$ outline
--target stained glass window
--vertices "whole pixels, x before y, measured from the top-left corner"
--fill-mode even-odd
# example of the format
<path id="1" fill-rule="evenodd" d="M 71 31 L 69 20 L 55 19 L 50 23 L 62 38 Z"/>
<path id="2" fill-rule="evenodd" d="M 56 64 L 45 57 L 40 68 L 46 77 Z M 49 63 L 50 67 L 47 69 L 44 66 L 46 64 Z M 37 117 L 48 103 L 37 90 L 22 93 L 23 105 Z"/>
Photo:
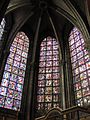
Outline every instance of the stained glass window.
<path id="1" fill-rule="evenodd" d="M 48 110 L 53 107 L 60 107 L 61 94 L 60 89 L 60 80 L 61 78 L 60 73 L 59 56 L 59 46 L 57 41 L 56 40 L 56 39 L 49 37 L 46 38 L 41 42 L 40 51 L 39 68 L 38 78 L 38 82 L 37 99 L 37 111 L 42 110 Z"/>
<path id="2" fill-rule="evenodd" d="M 7 61 L 5 67 L 3 76 L 0 89 L 0 107 L 2 107 L 14 110 L 20 110 L 20 106 L 21 102 L 22 94 L 23 87 L 25 74 L 27 58 L 29 45 L 29 40 L 25 34 L 26 33 L 20 32 L 16 35 L 16 36 L 12 44 L 10 49 L 10 53 L 7 59 Z"/>
<path id="3" fill-rule="evenodd" d="M 75 96 L 76 104 L 80 106 L 86 105 L 90 105 L 90 58 L 88 52 L 85 47 L 85 43 L 82 35 L 79 30 L 75 27 L 75 29 L 74 27 L 70 34 L 69 41 L 70 50 L 71 58 L 72 67 L 73 77 L 73 81 Z"/>
<path id="4" fill-rule="evenodd" d="M 5 25 L 5 19 L 3 18 L 0 25 L 0 39 L 1 41 L 2 37 L 4 31 Z"/>

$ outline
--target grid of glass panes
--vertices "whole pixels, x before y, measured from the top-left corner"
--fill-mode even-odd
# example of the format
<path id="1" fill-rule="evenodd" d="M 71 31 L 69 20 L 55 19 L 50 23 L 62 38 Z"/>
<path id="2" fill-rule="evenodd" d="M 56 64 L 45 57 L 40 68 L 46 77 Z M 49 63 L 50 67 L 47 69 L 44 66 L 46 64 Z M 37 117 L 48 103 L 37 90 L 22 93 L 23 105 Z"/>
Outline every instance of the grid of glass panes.
<path id="1" fill-rule="evenodd" d="M 0 89 L 0 107 L 2 107 L 14 110 L 20 110 L 20 106 L 21 102 L 22 94 L 23 87 L 25 74 L 27 58 L 29 45 L 29 40 L 25 34 L 26 33 L 20 32 L 16 35 L 16 36 L 12 44 L 10 49 L 10 53 L 7 59 L 7 61 L 5 67 L 3 76 Z"/>
<path id="2" fill-rule="evenodd" d="M 38 82 L 37 99 L 38 105 L 37 107 L 38 111 L 41 110 L 47 110 L 53 107 L 60 107 L 60 75 L 59 58 L 59 50 L 58 46 L 59 47 L 57 42 L 54 38 L 48 37 L 44 39 L 41 44 L 40 49 L 40 56 L 39 65 Z"/>
<path id="3" fill-rule="evenodd" d="M 70 34 L 69 41 L 70 50 L 71 56 L 72 69 L 73 75 L 73 82 L 75 94 L 76 104 L 80 106 L 87 105 L 89 105 L 90 103 L 90 58 L 88 52 L 85 48 L 85 43 L 83 38 L 82 35 L 79 30 L 75 27 L 71 32 Z"/>
<path id="4" fill-rule="evenodd" d="M 2 37 L 4 31 L 5 25 L 5 19 L 3 18 L 0 25 L 0 39 L 1 41 Z"/>

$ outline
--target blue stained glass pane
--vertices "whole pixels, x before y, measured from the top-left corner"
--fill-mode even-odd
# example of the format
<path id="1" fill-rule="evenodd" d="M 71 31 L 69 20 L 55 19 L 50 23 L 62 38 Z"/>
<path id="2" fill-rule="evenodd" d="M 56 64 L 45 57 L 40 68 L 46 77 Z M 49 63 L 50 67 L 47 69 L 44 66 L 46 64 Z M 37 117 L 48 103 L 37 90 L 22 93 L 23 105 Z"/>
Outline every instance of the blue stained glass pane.
<path id="1" fill-rule="evenodd" d="M 56 51 L 55 49 L 53 52 L 53 55 L 57 55 L 58 53 L 57 49 Z"/>
<path id="2" fill-rule="evenodd" d="M 18 91 L 22 92 L 23 86 L 21 84 L 17 84 L 16 89 Z"/>
<path id="3" fill-rule="evenodd" d="M 7 96 L 5 103 L 5 108 L 12 109 L 13 103 L 13 99 L 12 98 L 8 98 Z"/>
<path id="4" fill-rule="evenodd" d="M 14 100 L 13 105 L 13 110 L 20 111 L 20 109 L 21 101 L 17 100 Z"/>
<path id="5" fill-rule="evenodd" d="M 13 59 L 14 59 L 14 53 L 12 52 L 10 52 L 9 57 Z"/>
<path id="6" fill-rule="evenodd" d="M 22 52 L 22 56 L 26 58 L 27 58 L 27 53 L 26 52 Z"/>
<path id="7" fill-rule="evenodd" d="M 15 74 L 11 74 L 10 79 L 12 81 L 16 82 L 17 80 L 17 75 Z"/>
<path id="8" fill-rule="evenodd" d="M 53 56 L 48 55 L 47 57 L 46 55 L 46 60 L 49 61 L 51 61 Z"/>
<path id="9" fill-rule="evenodd" d="M 8 80 L 4 79 L 2 79 L 1 87 L 2 86 L 6 86 L 7 88 L 8 84 Z"/>
<path id="10" fill-rule="evenodd" d="M 26 60 L 27 62 L 26 58 L 23 58 L 22 56 L 21 62 L 25 64 L 26 64 Z"/>
<path id="11" fill-rule="evenodd" d="M 54 50 L 58 50 L 59 46 L 58 48 L 58 45 L 57 45 L 53 46 L 53 48 Z"/>
<path id="12" fill-rule="evenodd" d="M 16 91 L 14 91 L 14 98 L 20 100 L 21 100 L 22 94 L 20 92 Z"/>
<path id="13" fill-rule="evenodd" d="M 12 90 L 8 88 L 7 93 L 7 97 L 13 98 L 13 90 Z"/>
<path id="14" fill-rule="evenodd" d="M 43 94 L 44 92 L 44 88 L 39 88 L 38 93 L 39 94 Z"/>
<path id="15" fill-rule="evenodd" d="M 0 91 L 1 95 L 5 96 L 7 91 L 7 88 L 3 87 L 0 87 Z"/>
<path id="16" fill-rule="evenodd" d="M 12 65 L 13 63 L 13 59 L 9 58 L 8 57 L 7 62 L 8 64 Z"/>
<path id="17" fill-rule="evenodd" d="M 58 55 L 54 55 L 52 56 L 53 58 L 51 59 L 55 60 L 59 60 L 59 59 Z"/>
<path id="18" fill-rule="evenodd" d="M 26 64 L 21 63 L 20 66 L 21 69 L 25 70 L 26 68 Z"/>
<path id="19" fill-rule="evenodd" d="M 21 69 L 19 69 L 19 74 L 18 72 L 19 75 L 24 77 L 25 75 L 25 71 L 24 71 Z"/>
<path id="20" fill-rule="evenodd" d="M 13 51 L 11 52 L 15 53 L 17 49 L 15 48 L 17 47 L 11 46 L 10 51 Z"/>
<path id="21" fill-rule="evenodd" d="M 14 64 L 12 64 L 16 67 L 19 67 L 20 62 L 14 60 Z"/>
<path id="22" fill-rule="evenodd" d="M 46 64 L 47 67 L 52 66 L 52 61 L 47 61 Z"/>
<path id="23" fill-rule="evenodd" d="M 17 49 L 16 54 L 21 55 L 22 51 L 19 49 Z"/>
<path id="24" fill-rule="evenodd" d="M 16 54 L 15 56 L 15 60 L 20 61 L 21 60 L 21 56 Z"/>
<path id="25" fill-rule="evenodd" d="M 19 76 L 18 77 L 18 81 L 17 82 L 21 84 L 25 83 L 24 82 L 24 78 Z"/>
<path id="26" fill-rule="evenodd" d="M 53 54 L 52 51 L 47 51 L 46 55 L 52 55 Z"/>
<path id="27" fill-rule="evenodd" d="M 15 89 L 16 83 L 12 81 L 10 81 L 9 84 L 9 88 L 14 89 Z"/>
<path id="28" fill-rule="evenodd" d="M 4 70 L 3 78 L 8 79 L 9 79 L 10 75 L 10 73 L 5 71 Z"/>

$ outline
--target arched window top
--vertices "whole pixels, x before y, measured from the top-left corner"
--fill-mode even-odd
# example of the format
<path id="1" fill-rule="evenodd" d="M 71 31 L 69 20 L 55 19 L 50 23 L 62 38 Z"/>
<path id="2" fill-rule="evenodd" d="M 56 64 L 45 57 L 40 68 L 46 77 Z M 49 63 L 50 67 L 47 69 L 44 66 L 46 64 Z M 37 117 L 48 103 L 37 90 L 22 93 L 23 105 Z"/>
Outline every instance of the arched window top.
<path id="1" fill-rule="evenodd" d="M 21 101 L 22 97 L 23 83 L 24 85 L 25 72 L 26 68 L 27 58 L 29 47 L 29 40 L 27 36 L 26 36 L 24 32 L 19 32 L 14 39 L 14 40 L 10 48 L 10 53 L 7 59 L 7 60 L 4 71 L 2 80 L 0 90 L 0 107 L 2 107 L 18 111 L 20 110 Z"/>
<path id="2" fill-rule="evenodd" d="M 27 36 L 24 32 L 20 31 L 22 32 L 18 32 L 16 36 L 22 39 L 24 39 L 24 41 L 29 42 L 29 40 Z"/>
<path id="3" fill-rule="evenodd" d="M 74 27 L 70 34 L 69 41 L 70 52 L 71 58 L 72 67 L 73 79 L 73 83 L 75 96 L 76 104 L 80 106 L 86 105 L 90 105 L 90 58 L 88 52 L 85 47 L 85 43 L 82 35 L 80 31 L 75 27 Z"/>
<path id="4" fill-rule="evenodd" d="M 3 18 L 0 25 L 0 40 L 2 40 L 2 36 L 4 31 L 5 25 L 6 21 L 5 23 L 5 18 Z"/>

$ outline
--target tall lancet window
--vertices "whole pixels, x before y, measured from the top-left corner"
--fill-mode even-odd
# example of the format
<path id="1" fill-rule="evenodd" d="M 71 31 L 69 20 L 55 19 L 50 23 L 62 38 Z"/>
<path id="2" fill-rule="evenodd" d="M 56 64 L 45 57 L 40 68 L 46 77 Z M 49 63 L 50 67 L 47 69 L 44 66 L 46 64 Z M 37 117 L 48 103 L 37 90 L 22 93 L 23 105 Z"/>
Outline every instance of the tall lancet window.
<path id="1" fill-rule="evenodd" d="M 80 106 L 86 105 L 90 105 L 90 58 L 88 52 L 85 48 L 85 43 L 82 35 L 79 30 L 75 27 L 74 27 L 70 34 L 69 41 L 70 50 L 71 56 L 72 69 L 73 75 L 73 81 L 74 89 L 76 104 Z"/>
<path id="2" fill-rule="evenodd" d="M 60 72 L 59 55 L 59 47 L 58 43 L 55 38 L 49 37 L 45 38 L 41 43 L 40 48 L 40 54 L 39 65 L 38 82 L 37 99 L 37 109 L 38 113 L 40 111 L 45 111 L 51 109 L 49 108 L 57 107 L 61 107 L 60 103 L 61 99 L 60 84 L 61 86 L 60 82 L 61 76 L 60 77 Z"/>
<path id="3" fill-rule="evenodd" d="M 28 51 L 29 47 L 29 40 L 27 36 L 23 32 L 19 32 L 16 36 L 10 48 L 10 53 L 7 59 L 7 61 L 5 67 L 3 76 L 0 88 L 0 107 L 1 107 L 14 110 L 20 110 L 21 101 L 22 97 L 22 93 L 24 81 L 26 67 Z"/>
<path id="4" fill-rule="evenodd" d="M 3 18 L 0 25 L 0 40 L 2 40 L 3 32 L 4 34 L 5 23 L 6 23 L 4 18 Z"/>

